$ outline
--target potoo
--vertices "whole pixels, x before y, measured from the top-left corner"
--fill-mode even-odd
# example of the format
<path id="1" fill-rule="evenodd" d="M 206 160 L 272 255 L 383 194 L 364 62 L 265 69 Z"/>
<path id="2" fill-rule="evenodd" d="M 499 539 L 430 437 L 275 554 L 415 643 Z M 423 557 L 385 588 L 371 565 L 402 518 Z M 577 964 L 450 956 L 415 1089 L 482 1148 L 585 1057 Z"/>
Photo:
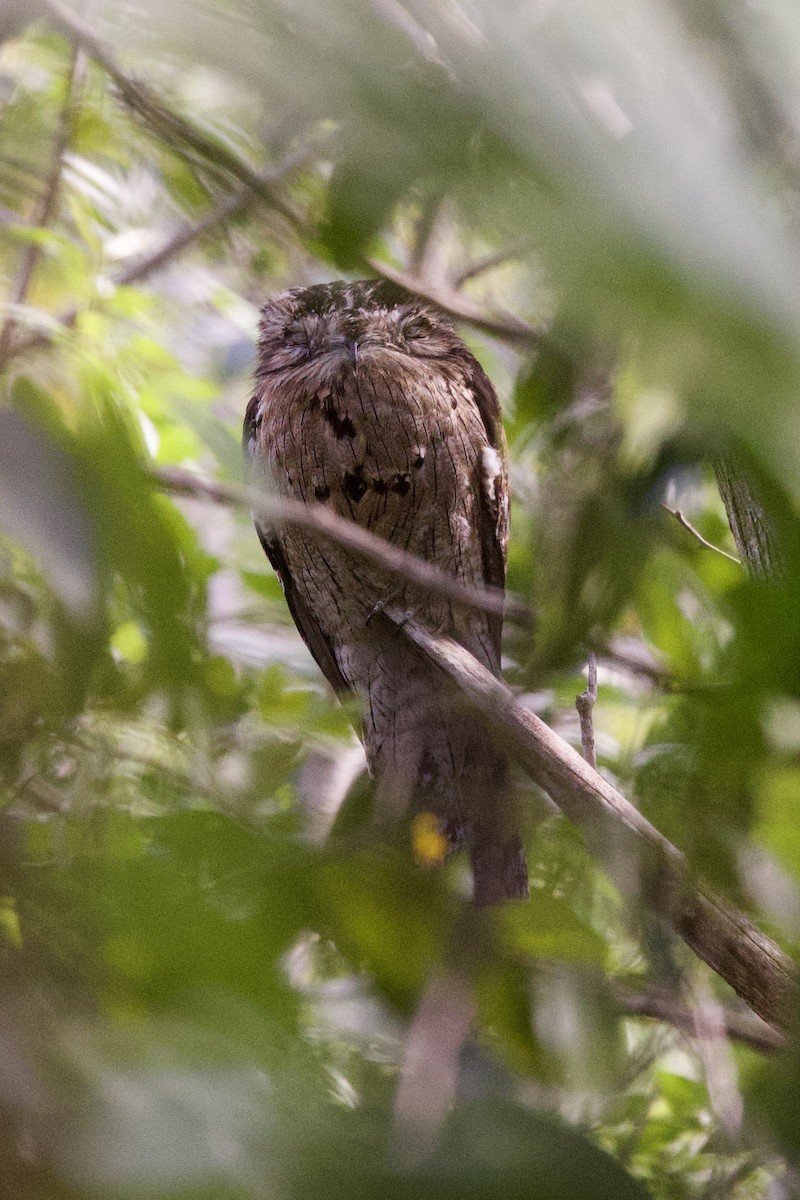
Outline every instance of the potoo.
<path id="1" fill-rule="evenodd" d="M 291 290 L 266 303 L 261 315 L 256 388 L 245 418 L 244 441 L 256 481 L 309 504 L 322 504 L 468 584 L 504 586 L 508 531 L 508 485 L 504 438 L 497 395 L 483 370 L 441 313 L 388 282 L 364 281 Z M 376 786 L 377 816 L 385 820 L 408 812 L 433 814 L 452 846 L 466 845 L 470 853 L 476 903 L 487 904 L 528 895 L 527 869 L 514 818 L 507 758 L 495 745 L 480 718 L 466 710 L 454 689 L 389 622 L 369 619 L 381 600 L 410 612 L 429 629 L 454 638 L 495 674 L 499 674 L 501 619 L 431 595 L 296 527 L 277 531 L 257 522 L 260 540 L 281 581 L 294 622 L 329 683 L 339 694 L 354 690 L 363 704 L 363 742 Z"/>

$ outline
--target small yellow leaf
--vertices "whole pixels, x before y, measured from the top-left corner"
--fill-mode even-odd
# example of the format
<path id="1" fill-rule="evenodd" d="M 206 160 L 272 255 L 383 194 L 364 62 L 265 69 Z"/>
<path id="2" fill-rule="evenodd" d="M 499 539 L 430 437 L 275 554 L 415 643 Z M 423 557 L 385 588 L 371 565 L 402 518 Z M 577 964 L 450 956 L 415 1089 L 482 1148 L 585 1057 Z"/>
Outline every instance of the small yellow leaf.
<path id="1" fill-rule="evenodd" d="M 441 865 L 445 859 L 450 847 L 448 839 L 443 831 L 440 819 L 433 812 L 423 812 L 414 816 L 412 823 L 412 843 L 414 855 L 418 864 L 424 867 L 432 867 Z"/>

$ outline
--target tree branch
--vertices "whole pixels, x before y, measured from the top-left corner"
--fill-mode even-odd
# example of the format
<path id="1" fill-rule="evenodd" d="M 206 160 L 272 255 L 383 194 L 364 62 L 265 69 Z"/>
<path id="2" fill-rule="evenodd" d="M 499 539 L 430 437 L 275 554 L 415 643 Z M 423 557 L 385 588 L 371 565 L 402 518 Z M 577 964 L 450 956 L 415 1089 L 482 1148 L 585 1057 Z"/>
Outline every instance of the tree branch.
<path id="1" fill-rule="evenodd" d="M 593 720 L 593 711 L 597 698 L 597 660 L 595 651 L 590 651 L 588 656 L 587 671 L 587 687 L 584 692 L 578 695 L 575 701 L 580 723 L 582 748 L 584 757 L 591 767 L 596 768 L 596 759 Z"/>
<path id="2" fill-rule="evenodd" d="M 459 290 L 468 282 L 480 275 L 489 272 L 514 260 L 521 256 L 531 245 L 530 239 L 521 238 L 510 245 L 488 254 L 476 260 L 456 273 L 452 280 L 453 289 Z"/>
<path id="3" fill-rule="evenodd" d="M 691 1008 L 665 989 L 651 988 L 643 989 L 611 983 L 611 996 L 624 1015 L 659 1020 L 691 1033 L 695 1030 L 696 1021 Z M 724 1029 L 727 1037 L 762 1052 L 773 1052 L 784 1048 L 788 1041 L 783 1034 L 752 1013 L 723 1009 Z"/>
<path id="4" fill-rule="evenodd" d="M 224 142 L 183 115 L 175 112 L 152 86 L 123 70 L 110 48 L 74 13 L 58 0 L 42 0 L 52 25 L 65 37 L 83 47 L 112 79 L 123 103 L 138 115 L 153 133 L 173 151 L 193 163 L 200 161 L 217 175 L 234 177 L 283 217 L 302 238 L 311 234 L 304 217 L 282 197 L 269 173 L 261 172 Z M 429 286 L 413 274 L 398 270 L 374 259 L 365 259 L 365 265 L 382 277 L 395 282 L 434 304 L 457 320 L 469 324 L 485 333 L 527 350 L 539 348 L 544 332 L 509 314 L 496 318 L 487 315 L 473 302 L 448 286 Z M 45 344 L 51 339 L 47 333 L 38 333 L 18 342 L 14 354 Z M 70 309 L 63 324 L 74 324 L 78 314 Z"/>
<path id="5" fill-rule="evenodd" d="M 369 258 L 366 263 L 376 274 L 410 291 L 433 304 L 458 321 L 462 321 L 487 334 L 529 351 L 540 347 L 545 332 L 510 314 L 495 318 L 488 316 L 469 298 L 446 286 L 433 286 L 412 274 L 394 268 L 373 258 Z"/>
<path id="6" fill-rule="evenodd" d="M 799 995 L 794 962 L 743 913 L 691 880 L 686 859 L 624 796 L 587 764 L 573 748 L 515 700 L 509 688 L 476 661 L 465 649 L 450 639 L 436 637 L 402 613 L 388 609 L 381 616 L 392 623 L 457 685 L 469 702 L 487 717 L 510 752 L 568 817 L 583 828 L 589 845 L 624 891 L 631 888 L 631 863 L 645 863 L 646 900 L 671 923 L 685 942 L 746 1001 L 753 1010 L 777 1030 L 785 1027 L 792 1001 Z"/>
<path id="7" fill-rule="evenodd" d="M 82 87 L 86 71 L 86 57 L 80 49 L 74 48 L 66 83 L 63 105 L 53 147 L 51 167 L 37 211 L 30 228 L 44 229 L 49 225 L 55 213 L 59 194 L 64 157 L 72 136 L 76 98 Z M 42 246 L 31 242 L 23 251 L 18 272 L 10 291 L 8 300 L 9 312 L 0 331 L 0 370 L 6 362 L 16 326 L 13 309 L 25 302 L 36 268 L 42 256 Z"/>
<path id="8" fill-rule="evenodd" d="M 379 567 L 389 574 L 434 595 L 438 595 L 464 606 L 530 623 L 531 612 L 522 601 L 508 596 L 502 590 L 491 587 L 468 587 L 430 563 L 385 541 L 349 520 L 338 516 L 321 505 L 308 505 L 298 500 L 245 487 L 205 480 L 178 468 L 161 468 L 150 471 L 152 480 L 165 490 L 248 509 L 262 520 L 271 524 L 296 526 L 327 539 Z"/>
<path id="9" fill-rule="evenodd" d="M 735 456 L 729 454 L 718 457 L 714 465 L 720 492 L 739 554 L 753 576 L 762 580 L 778 581 L 783 573 L 783 563 L 773 522 L 765 508 L 761 494 L 752 476 L 742 466 Z"/>
<path id="10" fill-rule="evenodd" d="M 122 101 L 142 119 L 174 152 L 195 162 L 199 160 L 216 173 L 232 176 L 247 186 L 298 230 L 303 226 L 303 217 L 293 209 L 262 173 L 220 139 L 188 118 L 171 109 L 156 90 L 145 82 L 124 71 L 111 51 L 94 32 L 59 0 L 44 0 L 50 20 L 54 27 L 68 39 L 84 47 L 94 60 L 100 64 L 113 81 Z"/>

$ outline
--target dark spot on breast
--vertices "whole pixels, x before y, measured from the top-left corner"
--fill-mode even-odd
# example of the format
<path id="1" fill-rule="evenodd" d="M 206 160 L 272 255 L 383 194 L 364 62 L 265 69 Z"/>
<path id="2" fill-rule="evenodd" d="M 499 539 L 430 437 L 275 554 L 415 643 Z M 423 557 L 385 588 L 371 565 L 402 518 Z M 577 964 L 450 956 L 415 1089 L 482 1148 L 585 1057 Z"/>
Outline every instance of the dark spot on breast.
<path id="1" fill-rule="evenodd" d="M 424 465 L 425 459 L 425 454 L 421 451 L 414 460 L 412 465 L 416 469 L 420 469 Z"/>
<path id="2" fill-rule="evenodd" d="M 314 485 L 314 495 L 317 500 L 324 501 L 328 499 L 330 495 L 330 489 L 324 484 Z"/>
<path id="3" fill-rule="evenodd" d="M 346 472 L 343 478 L 343 489 L 347 497 L 355 503 L 359 502 L 367 490 L 367 483 L 363 475 L 363 468 L 359 467 L 353 471 Z"/>
<path id="4" fill-rule="evenodd" d="M 372 487 L 376 494 L 381 495 L 386 495 L 388 491 L 388 485 L 384 479 L 377 478 L 372 481 Z"/>
<path id="5" fill-rule="evenodd" d="M 401 496 L 405 496 L 409 492 L 411 485 L 408 473 L 398 473 L 395 477 L 394 481 L 392 485 L 392 490 Z"/>
<path id="6" fill-rule="evenodd" d="M 322 404 L 322 415 L 331 427 L 337 439 L 348 438 L 353 438 L 356 432 L 354 424 L 348 416 L 342 416 L 337 412 L 329 398 Z"/>

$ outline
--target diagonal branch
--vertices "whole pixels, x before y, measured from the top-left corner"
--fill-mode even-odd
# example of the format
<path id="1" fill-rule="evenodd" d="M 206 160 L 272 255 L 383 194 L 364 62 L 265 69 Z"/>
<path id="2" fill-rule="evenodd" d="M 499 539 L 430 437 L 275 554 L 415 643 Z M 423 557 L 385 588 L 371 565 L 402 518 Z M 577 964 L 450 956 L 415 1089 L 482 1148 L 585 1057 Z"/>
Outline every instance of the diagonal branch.
<path id="1" fill-rule="evenodd" d="M 737 565 L 741 565 L 741 560 L 707 540 L 686 517 L 682 510 L 673 508 L 662 502 L 661 507 L 665 512 L 674 517 L 681 526 L 706 548 L 718 554 Z"/>
<path id="2" fill-rule="evenodd" d="M 695 1022 L 694 1014 L 688 1005 L 666 989 L 656 987 L 644 988 L 612 983 L 610 987 L 610 996 L 625 1016 L 648 1018 L 665 1022 L 690 1033 L 694 1032 Z M 784 1035 L 752 1013 L 723 1009 L 724 1029 L 726 1037 L 762 1052 L 774 1052 L 784 1048 L 788 1042 Z"/>
<path id="3" fill-rule="evenodd" d="M 545 332 L 510 314 L 496 317 L 489 316 L 469 298 L 446 286 L 434 286 L 410 273 L 396 269 L 374 258 L 369 258 L 366 263 L 375 273 L 430 302 L 455 319 L 470 325 L 482 332 L 525 350 L 539 349 Z"/>
<path id="4" fill-rule="evenodd" d="M 216 172 L 236 178 L 283 216 L 295 228 L 302 228 L 303 219 L 256 167 L 203 127 L 170 108 L 156 89 L 125 71 L 110 50 L 89 26 L 59 0 L 44 0 L 52 25 L 69 40 L 81 45 L 112 79 L 123 102 L 142 119 L 151 130 L 177 153 L 195 162 L 199 160 Z"/>
<path id="5" fill-rule="evenodd" d="M 531 613 L 525 604 L 494 587 L 469 587 L 432 564 L 388 542 L 349 520 L 338 516 L 321 505 L 308 505 L 298 500 L 250 488 L 205 480 L 178 468 L 159 468 L 150 472 L 152 480 L 170 492 L 193 496 L 219 503 L 246 508 L 266 523 L 300 527 L 340 546 L 381 568 L 391 575 L 426 591 L 465 606 L 530 623 Z"/>
<path id="6" fill-rule="evenodd" d="M 795 963 L 745 915 L 691 879 L 686 859 L 624 796 L 587 764 L 577 752 L 531 712 L 518 703 L 505 683 L 492 675 L 462 647 L 450 639 L 435 636 L 401 612 L 386 609 L 381 618 L 393 622 L 414 645 L 456 684 L 470 703 L 486 716 L 511 753 L 567 816 L 584 829 L 589 846 L 624 890 L 630 890 L 632 863 L 647 863 L 645 894 L 649 904 L 662 914 L 701 959 L 728 983 L 757 1014 L 778 1030 L 785 1027 L 791 1005 L 798 997 Z"/>

